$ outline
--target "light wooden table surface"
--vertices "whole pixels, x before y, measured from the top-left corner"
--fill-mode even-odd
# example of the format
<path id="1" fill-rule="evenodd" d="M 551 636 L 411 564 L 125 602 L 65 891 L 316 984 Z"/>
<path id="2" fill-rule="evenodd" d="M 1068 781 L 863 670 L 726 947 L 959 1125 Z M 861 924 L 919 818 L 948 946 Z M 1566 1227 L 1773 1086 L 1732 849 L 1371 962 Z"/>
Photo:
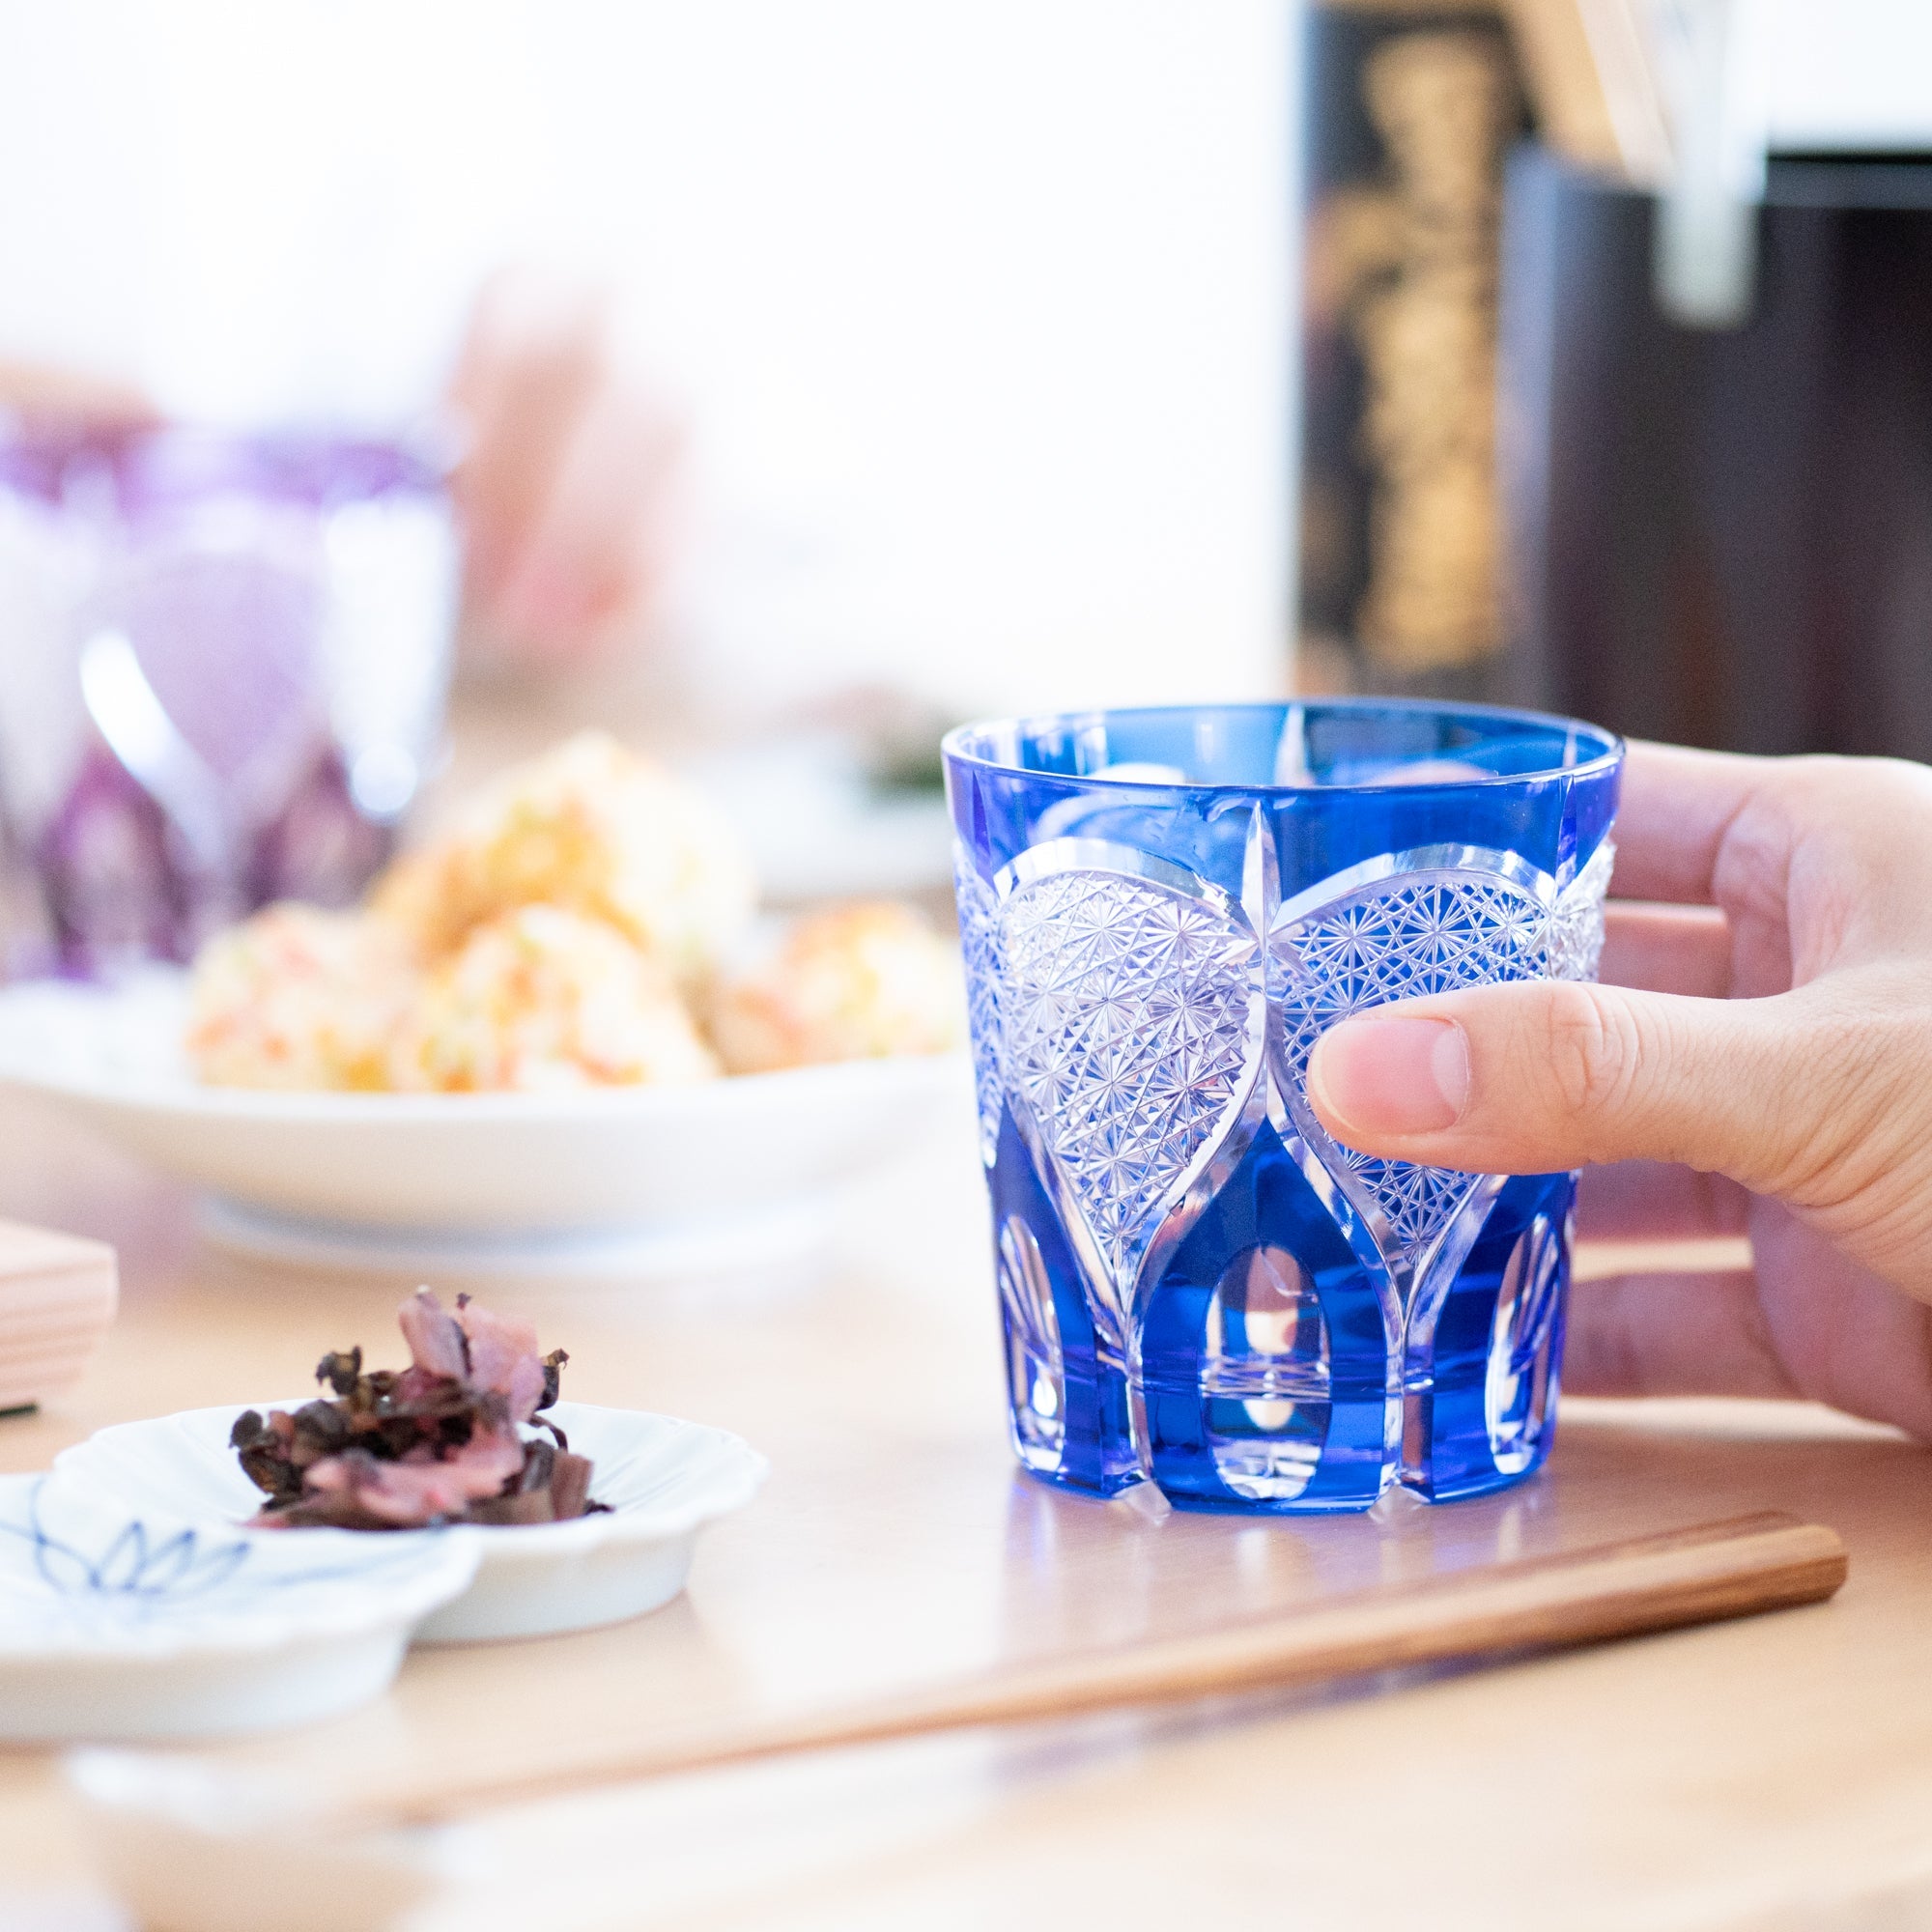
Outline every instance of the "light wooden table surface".
<path id="1" fill-rule="evenodd" d="M 1326 1591 L 1775 1506 L 1835 1525 L 1851 1548 L 1852 1578 L 1835 1605 L 1483 1672 L 1415 1673 L 1266 1704 L 881 1748 L 537 1807 L 458 1834 L 451 1855 L 475 1883 L 428 1927 L 667 1926 L 846 1932 L 1078 1922 L 1132 1927 L 1239 1919 L 1311 1927 L 1888 1926 L 1932 1922 L 1932 1458 L 1889 1435 L 1804 1408 L 1719 1404 L 1571 1405 L 1549 1469 L 1517 1492 L 1479 1502 L 1300 1522 L 1175 1515 L 1163 1521 L 1046 1491 L 1015 1473 L 1005 1443 L 983 1224 L 965 1107 L 863 1202 L 820 1276 L 722 1284 L 521 1283 L 488 1291 L 571 1350 L 568 1394 L 668 1410 L 735 1428 L 769 1454 L 774 1474 L 757 1503 L 706 1537 L 687 1597 L 633 1626 L 562 1638 L 412 1654 L 389 1697 L 337 1722 L 209 1754 L 317 1787 L 352 1785 L 373 1768 L 520 1758 L 549 1732 L 588 1737 L 883 1689 L 1015 1657 L 1208 1625 Z M 325 1347 L 400 1348 L 391 1314 L 402 1282 L 299 1274 L 228 1261 L 200 1245 L 184 1199 L 43 1115 L 0 1104 L 0 1212 L 106 1236 L 122 1249 L 125 1311 L 83 1384 L 42 1415 L 0 1424 L 0 1468 L 28 1469 L 106 1421 L 295 1389 Z M 118 1922 L 92 1882 L 49 1755 L 0 1752 L 0 1926 L 87 1932 Z"/>

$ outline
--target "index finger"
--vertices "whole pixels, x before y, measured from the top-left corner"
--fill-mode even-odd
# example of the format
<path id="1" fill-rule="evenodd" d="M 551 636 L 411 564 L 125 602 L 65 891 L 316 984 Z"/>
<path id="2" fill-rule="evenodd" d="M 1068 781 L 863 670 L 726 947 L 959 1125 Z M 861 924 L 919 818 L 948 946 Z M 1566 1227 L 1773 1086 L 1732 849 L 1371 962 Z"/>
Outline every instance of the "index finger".
<path id="1" fill-rule="evenodd" d="M 1773 781 L 1776 760 L 1634 741 L 1628 746 L 1618 814 L 1613 833 L 1617 850 L 1610 890 L 1619 897 L 1701 905 L 1713 903 L 1712 879 L 1718 855 L 1736 815 Z"/>

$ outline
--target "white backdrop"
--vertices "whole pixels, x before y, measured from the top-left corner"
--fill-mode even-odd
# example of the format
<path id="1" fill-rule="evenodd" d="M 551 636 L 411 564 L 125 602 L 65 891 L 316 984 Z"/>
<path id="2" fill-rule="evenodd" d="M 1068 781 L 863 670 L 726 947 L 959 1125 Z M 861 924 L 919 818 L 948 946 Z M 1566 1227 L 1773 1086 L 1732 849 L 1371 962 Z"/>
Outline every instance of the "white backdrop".
<path id="1" fill-rule="evenodd" d="M 213 419 L 405 422 L 434 399 L 471 292 L 492 264 L 525 255 L 598 270 L 621 284 L 638 348 L 691 428 L 699 510 L 678 606 L 708 678 L 774 699 L 876 676 L 973 708 L 1259 692 L 1281 683 L 1288 621 L 1292 19 L 1287 0 L 0 0 L 0 353 L 83 362 L 137 380 L 169 410 Z"/>

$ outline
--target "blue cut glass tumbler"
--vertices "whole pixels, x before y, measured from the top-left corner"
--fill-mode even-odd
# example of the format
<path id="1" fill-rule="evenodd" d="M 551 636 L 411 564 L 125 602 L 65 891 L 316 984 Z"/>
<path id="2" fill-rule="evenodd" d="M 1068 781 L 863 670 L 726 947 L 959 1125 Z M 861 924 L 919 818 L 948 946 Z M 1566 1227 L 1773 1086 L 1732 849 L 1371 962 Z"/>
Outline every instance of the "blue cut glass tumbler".
<path id="1" fill-rule="evenodd" d="M 1304 1074 L 1313 1043 L 1333 1021 L 1397 998 L 1512 980 L 1595 977 L 1623 747 L 1611 733 L 1573 721 L 1481 707 L 1342 700 L 1086 713 L 960 727 L 945 743 L 984 1168 L 989 1187 L 1015 1450 L 1039 1477 L 1104 1495 L 1150 1478 L 1178 1505 L 1261 1512 L 1361 1510 L 1397 1481 L 1434 1501 L 1475 1494 L 1520 1480 L 1541 1464 L 1551 1442 L 1562 1349 L 1575 1175 L 1481 1176 L 1370 1158 L 1335 1144 L 1308 1107 Z"/>

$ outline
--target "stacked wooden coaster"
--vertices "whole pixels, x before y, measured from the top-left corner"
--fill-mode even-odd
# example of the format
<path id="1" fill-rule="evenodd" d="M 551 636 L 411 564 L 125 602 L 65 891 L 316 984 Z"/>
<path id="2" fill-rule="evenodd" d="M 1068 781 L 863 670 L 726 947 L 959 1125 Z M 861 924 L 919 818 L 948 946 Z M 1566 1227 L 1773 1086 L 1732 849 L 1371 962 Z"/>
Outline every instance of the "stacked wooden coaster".
<path id="1" fill-rule="evenodd" d="M 116 1252 L 105 1243 L 0 1220 L 0 1412 L 32 1406 L 73 1382 L 113 1316 L 118 1296 Z"/>

